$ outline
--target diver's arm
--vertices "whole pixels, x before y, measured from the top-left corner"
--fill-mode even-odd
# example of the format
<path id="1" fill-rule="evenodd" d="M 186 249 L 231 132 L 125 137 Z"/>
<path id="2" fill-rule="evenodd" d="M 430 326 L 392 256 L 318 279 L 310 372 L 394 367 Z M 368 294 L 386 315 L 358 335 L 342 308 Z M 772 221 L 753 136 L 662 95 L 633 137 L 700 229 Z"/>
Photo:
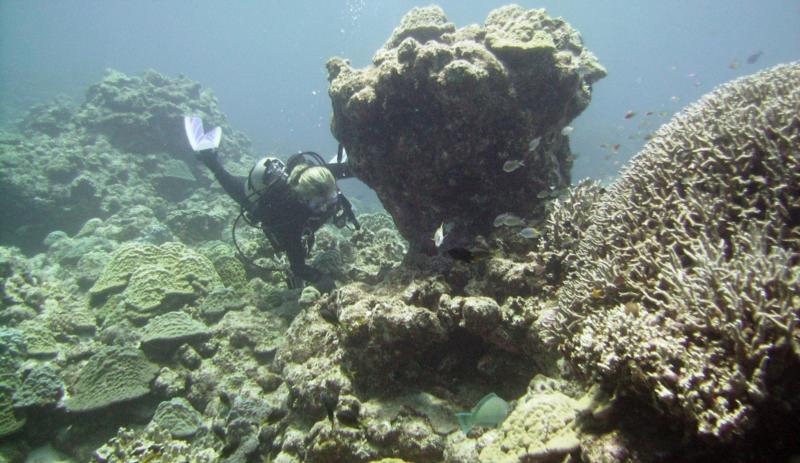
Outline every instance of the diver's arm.
<path id="1" fill-rule="evenodd" d="M 212 172 L 217 180 L 229 196 L 234 199 L 237 203 L 246 208 L 249 207 L 250 203 L 245 192 L 245 182 L 244 177 L 236 177 L 227 172 L 220 163 L 215 150 L 206 150 L 198 152 L 198 156 L 201 160 Z"/>
<path id="2" fill-rule="evenodd" d="M 283 247 L 289 261 L 291 270 L 294 276 L 306 281 L 310 283 L 314 286 L 321 292 L 328 292 L 334 289 L 335 285 L 332 278 L 328 275 L 310 266 L 305 263 L 305 252 L 299 236 L 287 239 L 278 239 Z"/>

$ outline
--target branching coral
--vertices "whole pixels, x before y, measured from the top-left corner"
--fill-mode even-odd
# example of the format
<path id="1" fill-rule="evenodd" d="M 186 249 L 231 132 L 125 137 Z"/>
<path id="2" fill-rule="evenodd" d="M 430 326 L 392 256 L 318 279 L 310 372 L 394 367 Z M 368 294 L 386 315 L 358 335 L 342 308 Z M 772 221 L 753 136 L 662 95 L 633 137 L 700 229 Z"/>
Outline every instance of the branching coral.
<path id="1" fill-rule="evenodd" d="M 724 85 L 687 108 L 659 130 L 619 180 L 597 204 L 592 223 L 577 251 L 577 271 L 560 290 L 558 310 L 539 320 L 539 329 L 571 358 L 573 365 L 584 373 L 649 392 L 656 406 L 683 418 L 696 433 L 728 440 L 752 427 L 757 410 L 768 396 L 791 394 L 791 387 L 781 385 L 787 363 L 798 360 L 800 277 L 797 254 L 800 249 L 800 125 L 800 64 L 784 65 Z"/>

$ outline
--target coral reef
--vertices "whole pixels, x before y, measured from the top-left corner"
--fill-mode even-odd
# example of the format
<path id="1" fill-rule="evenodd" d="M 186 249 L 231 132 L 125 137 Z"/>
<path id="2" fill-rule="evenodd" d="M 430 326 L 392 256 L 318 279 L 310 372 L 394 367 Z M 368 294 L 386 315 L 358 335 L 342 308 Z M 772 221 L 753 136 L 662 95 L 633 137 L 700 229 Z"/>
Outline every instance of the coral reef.
<path id="1" fill-rule="evenodd" d="M 366 70 L 352 70 L 339 60 L 331 61 L 334 128 L 361 174 L 376 182 L 394 217 L 381 213 L 360 215 L 361 230 L 321 228 L 308 261 L 337 279 L 335 291 L 285 287 L 285 263 L 256 228 L 237 231 L 238 256 L 224 231 L 236 212 L 229 200 L 192 191 L 193 168 L 185 148 L 174 144 L 171 120 L 187 109 L 225 125 L 212 97 L 186 79 L 166 79 L 150 71 L 137 78 L 114 73 L 90 90 L 86 103 L 77 109 L 62 101 L 34 109 L 20 127 L 28 137 L 3 148 L 23 160 L 17 165 L 2 157 L 3 168 L 31 167 L 25 150 L 62 148 L 45 170 L 54 186 L 81 177 L 79 191 L 96 180 L 74 171 L 77 164 L 98 171 L 97 192 L 113 196 L 76 222 L 42 225 L 40 253 L 27 258 L 19 249 L 0 247 L 0 458 L 23 461 L 30 448 L 48 442 L 80 461 L 306 462 L 414 462 L 543 461 L 599 462 L 700 461 L 730 455 L 742 460 L 776 449 L 783 456 L 799 450 L 792 434 L 800 402 L 798 315 L 798 66 L 787 66 L 732 83 L 691 106 L 661 130 L 610 191 L 588 180 L 569 187 L 569 149 L 560 129 L 588 105 L 592 83 L 605 74 L 569 26 L 540 12 L 510 6 L 492 12 L 484 25 L 456 29 L 436 6 L 412 10 Z M 510 414 L 495 428 L 477 425 L 464 434 L 455 417 L 492 391 L 510 403 Z M 432 229 L 443 224 L 449 245 L 436 255 L 425 255 Z M 411 209 L 414 195 L 431 199 L 429 208 Z M 469 258 L 452 258 L 448 246 L 463 246 Z M 234 135 L 222 151 L 242 148 L 245 142 Z M 525 160 L 521 168 L 503 173 L 506 160 Z M 477 194 L 458 183 L 486 181 Z M 412 175 L 389 174 L 392 168 L 408 168 Z"/>
<path id="2" fill-rule="evenodd" d="M 338 140 L 345 145 L 355 174 L 375 190 L 413 250 L 433 250 L 432 233 L 443 221 L 451 224 L 451 240 L 471 238 L 490 229 L 493 217 L 502 212 L 532 215 L 540 205 L 536 194 L 569 185 L 571 160 L 567 139 L 560 130 L 589 105 L 591 85 L 606 74 L 592 54 L 584 48 L 579 34 L 562 20 L 549 17 L 543 10 L 527 10 L 514 5 L 491 11 L 483 27 L 471 26 L 456 30 L 438 6 L 411 9 L 367 68 L 353 69 L 341 57 L 329 60 L 328 69 L 334 116 L 331 129 Z M 510 160 L 524 161 L 522 167 L 510 173 L 503 171 L 503 164 Z"/>
<path id="3" fill-rule="evenodd" d="M 209 123 L 222 126 L 226 134 L 220 152 L 229 168 L 245 172 L 253 158 L 247 138 L 230 127 L 210 91 L 201 89 L 199 84 L 182 77 L 171 79 L 153 71 L 146 71 L 140 76 L 130 76 L 111 70 L 101 82 L 91 87 L 81 105 L 73 106 L 62 98 L 33 108 L 18 126 L 25 135 L 18 143 L 0 144 L 0 206 L 6 215 L 17 219 L 0 222 L 0 242 L 22 247 L 27 252 L 40 251 L 43 237 L 53 230 L 63 230 L 73 235 L 85 221 L 94 217 L 105 219 L 116 212 L 135 207 L 150 207 L 162 222 L 167 219 L 167 210 L 180 209 L 185 217 L 173 220 L 175 228 L 187 222 L 213 227 L 214 238 L 219 238 L 220 225 L 236 215 L 229 202 L 223 210 L 210 206 L 225 196 L 217 185 L 211 183 L 208 173 L 199 167 L 184 139 L 182 118 L 186 113 L 201 116 Z M 219 194 L 191 199 L 191 192 L 209 187 Z M 183 232 L 199 234 L 202 230 L 182 229 Z M 194 207 L 173 207 L 183 201 Z"/>
<path id="4" fill-rule="evenodd" d="M 561 287 L 557 311 L 539 319 L 538 328 L 569 357 L 576 370 L 639 394 L 646 394 L 655 407 L 688 423 L 686 432 L 725 441 L 739 439 L 764 422 L 758 416 L 797 413 L 798 365 L 800 274 L 797 257 L 800 247 L 800 118 L 796 109 L 800 103 L 800 64 L 783 65 L 725 84 L 681 112 L 658 132 L 598 204 L 576 255 L 578 270 Z"/>

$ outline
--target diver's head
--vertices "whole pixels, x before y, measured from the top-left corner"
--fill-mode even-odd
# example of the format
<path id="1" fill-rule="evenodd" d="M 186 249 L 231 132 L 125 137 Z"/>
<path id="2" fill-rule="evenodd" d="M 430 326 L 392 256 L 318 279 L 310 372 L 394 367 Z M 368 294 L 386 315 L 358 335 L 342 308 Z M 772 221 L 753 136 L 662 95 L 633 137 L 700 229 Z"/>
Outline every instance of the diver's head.
<path id="1" fill-rule="evenodd" d="M 300 197 L 311 209 L 314 213 L 321 213 L 329 210 L 338 202 L 338 192 L 335 178 L 328 168 L 321 166 L 312 166 L 305 164 L 300 164 L 293 169 L 288 179 L 288 183 Z"/>
<path id="2" fill-rule="evenodd" d="M 274 157 L 264 157 L 255 163 L 248 176 L 246 183 L 246 192 L 248 196 L 258 195 L 262 193 L 283 175 L 284 165 L 280 160 Z"/>

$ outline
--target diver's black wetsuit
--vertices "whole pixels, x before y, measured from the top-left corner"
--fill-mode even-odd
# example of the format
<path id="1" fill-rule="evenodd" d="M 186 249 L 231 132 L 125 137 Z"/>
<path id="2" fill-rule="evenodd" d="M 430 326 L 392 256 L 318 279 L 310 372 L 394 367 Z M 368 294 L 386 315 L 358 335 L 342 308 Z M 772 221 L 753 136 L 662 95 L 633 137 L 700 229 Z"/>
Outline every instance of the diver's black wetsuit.
<path id="1" fill-rule="evenodd" d="M 199 157 L 212 172 L 227 194 L 235 200 L 247 213 L 253 223 L 259 223 L 265 234 L 275 246 L 286 253 L 293 276 L 309 282 L 323 292 L 333 289 L 334 283 L 330 276 L 306 264 L 305 260 L 307 253 L 302 240 L 305 235 L 309 252 L 313 246 L 314 232 L 343 208 L 351 214 L 349 201 L 339 192 L 337 205 L 317 216 L 306 203 L 302 201 L 286 182 L 277 181 L 263 194 L 251 199 L 245 192 L 245 177 L 233 176 L 222 167 L 215 152 L 210 150 L 199 152 Z M 351 176 L 348 169 L 342 165 L 328 165 L 337 179 Z"/>

